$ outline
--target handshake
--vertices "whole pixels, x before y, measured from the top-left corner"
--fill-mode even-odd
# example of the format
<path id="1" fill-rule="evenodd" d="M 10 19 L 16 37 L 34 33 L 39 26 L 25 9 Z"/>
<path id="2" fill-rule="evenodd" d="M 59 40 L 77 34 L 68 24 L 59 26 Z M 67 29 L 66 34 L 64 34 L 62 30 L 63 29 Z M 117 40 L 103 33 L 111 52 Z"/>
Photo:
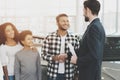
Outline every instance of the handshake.
<path id="1" fill-rule="evenodd" d="M 70 62 L 74 64 L 76 64 L 77 58 L 77 56 L 75 52 L 74 48 L 71 43 L 68 43 L 68 46 L 72 55 L 70 60 L 72 60 Z"/>
<path id="2" fill-rule="evenodd" d="M 58 55 L 56 55 L 52 57 L 53 62 L 54 61 L 57 61 L 61 63 L 65 62 L 66 58 L 67 60 L 68 55 L 64 53 Z M 76 55 L 72 55 L 71 58 L 71 62 L 70 60 L 71 63 L 76 64 L 77 56 Z"/>
<path id="3" fill-rule="evenodd" d="M 53 56 L 52 59 L 53 61 L 57 61 L 61 63 L 64 62 L 65 62 L 66 59 L 69 58 L 69 55 L 65 53 L 61 53 L 61 54 Z M 77 56 L 74 50 L 74 48 L 71 43 L 69 43 L 67 44 L 69 48 L 72 55 L 71 54 L 70 61 L 71 63 L 76 64 L 77 58 Z"/>
<path id="4" fill-rule="evenodd" d="M 67 54 L 63 53 L 61 53 L 61 54 L 53 56 L 52 59 L 53 61 L 57 61 L 61 63 L 64 62 L 65 62 L 66 58 L 68 57 Z"/>

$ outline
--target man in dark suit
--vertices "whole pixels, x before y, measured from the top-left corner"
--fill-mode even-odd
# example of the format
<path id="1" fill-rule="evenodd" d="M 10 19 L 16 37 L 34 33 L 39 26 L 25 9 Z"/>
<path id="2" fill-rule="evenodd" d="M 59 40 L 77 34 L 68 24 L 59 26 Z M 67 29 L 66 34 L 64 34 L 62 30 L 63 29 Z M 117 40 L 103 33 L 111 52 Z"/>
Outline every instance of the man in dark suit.
<path id="1" fill-rule="evenodd" d="M 75 50 L 77 55 L 78 56 L 74 56 L 74 54 L 71 58 L 71 63 L 77 64 L 78 65 L 79 75 L 79 80 L 101 80 L 101 67 L 103 55 L 103 51 L 105 39 L 105 32 L 103 27 L 98 17 L 97 18 L 100 8 L 100 3 L 96 0 L 86 0 L 88 1 L 84 1 L 84 15 L 86 23 L 88 20 L 90 23 L 87 28 L 81 40 L 80 47 L 78 50 Z"/>

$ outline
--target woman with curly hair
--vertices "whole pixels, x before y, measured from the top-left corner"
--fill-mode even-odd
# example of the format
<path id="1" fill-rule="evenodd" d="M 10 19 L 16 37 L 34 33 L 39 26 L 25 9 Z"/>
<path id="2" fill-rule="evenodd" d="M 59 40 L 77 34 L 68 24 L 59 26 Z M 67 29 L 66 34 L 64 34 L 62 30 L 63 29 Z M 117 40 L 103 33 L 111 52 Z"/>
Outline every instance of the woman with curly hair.
<path id="1" fill-rule="evenodd" d="M 0 45 L 1 45 L 0 49 L 1 63 L 3 68 L 4 76 L 4 80 L 14 80 L 14 61 L 16 52 L 18 52 L 22 47 L 19 43 L 18 38 L 19 34 L 17 29 L 16 29 L 15 25 L 9 22 L 7 22 L 0 25 Z"/>

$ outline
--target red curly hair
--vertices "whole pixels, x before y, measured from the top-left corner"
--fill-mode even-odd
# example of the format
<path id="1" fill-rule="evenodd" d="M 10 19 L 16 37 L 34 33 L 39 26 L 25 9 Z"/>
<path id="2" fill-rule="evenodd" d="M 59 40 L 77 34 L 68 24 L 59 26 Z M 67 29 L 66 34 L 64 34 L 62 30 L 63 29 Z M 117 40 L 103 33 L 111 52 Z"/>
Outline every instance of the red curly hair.
<path id="1" fill-rule="evenodd" d="M 16 41 L 17 44 L 19 40 L 18 41 L 18 37 L 19 35 L 18 30 L 17 30 L 15 25 L 9 22 L 7 22 L 0 25 L 0 45 L 3 44 L 5 44 L 6 40 L 6 37 L 5 32 L 6 26 L 11 25 L 15 33 L 14 32 L 15 35 L 13 39 Z"/>

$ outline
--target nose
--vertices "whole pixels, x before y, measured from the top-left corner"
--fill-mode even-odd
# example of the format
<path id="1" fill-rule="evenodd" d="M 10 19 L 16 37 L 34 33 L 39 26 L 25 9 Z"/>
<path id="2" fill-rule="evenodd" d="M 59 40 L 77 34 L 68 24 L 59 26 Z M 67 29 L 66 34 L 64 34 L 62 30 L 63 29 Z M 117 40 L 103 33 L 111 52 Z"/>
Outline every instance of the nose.
<path id="1" fill-rule="evenodd" d="M 29 38 L 29 42 L 32 43 L 33 41 L 33 39 Z"/>
<path id="2" fill-rule="evenodd" d="M 14 30 L 11 30 L 10 33 L 13 34 L 14 34 Z"/>
<path id="3" fill-rule="evenodd" d="M 64 21 L 66 22 L 64 23 L 68 25 L 70 23 L 68 21 Z"/>

